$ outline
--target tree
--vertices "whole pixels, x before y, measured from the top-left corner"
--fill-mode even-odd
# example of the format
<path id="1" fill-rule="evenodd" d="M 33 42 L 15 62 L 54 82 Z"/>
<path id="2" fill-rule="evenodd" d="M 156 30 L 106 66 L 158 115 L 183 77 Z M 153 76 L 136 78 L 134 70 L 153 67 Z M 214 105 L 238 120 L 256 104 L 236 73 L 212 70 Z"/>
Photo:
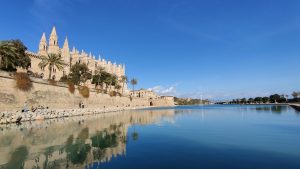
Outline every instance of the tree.
<path id="1" fill-rule="evenodd" d="M 253 99 L 255 100 L 254 101 L 258 103 L 261 103 L 262 101 L 262 97 L 257 97 Z"/>
<path id="2" fill-rule="evenodd" d="M 42 56 L 42 61 L 38 64 L 41 69 L 46 67 L 47 65 L 49 69 L 49 77 L 47 78 L 51 79 L 52 72 L 55 67 L 59 70 L 62 70 L 65 63 L 64 62 L 62 59 L 60 54 L 53 54 L 51 53 L 46 56 Z"/>
<path id="3" fill-rule="evenodd" d="M 106 85 L 106 91 L 108 87 L 108 86 L 113 85 L 114 87 L 117 83 L 117 76 L 111 74 L 103 70 L 101 70 L 101 73 L 96 73 L 98 74 L 93 75 L 92 80 L 92 84 L 100 84 L 105 83 Z"/>
<path id="4" fill-rule="evenodd" d="M 248 103 L 253 103 L 254 101 L 254 99 L 253 98 L 249 98 L 248 101 Z"/>
<path id="5" fill-rule="evenodd" d="M 99 66 L 98 66 L 94 72 L 94 74 L 92 78 L 92 84 L 97 84 L 94 86 L 101 85 L 102 81 L 101 80 L 101 76 L 104 71 L 105 73 L 105 69 L 103 67 Z"/>
<path id="6" fill-rule="evenodd" d="M 292 96 L 296 99 L 300 96 L 300 92 L 298 92 L 294 91 L 292 94 Z"/>
<path id="7" fill-rule="evenodd" d="M 265 103 L 269 102 L 269 97 L 263 97 L 262 100 L 263 103 Z"/>
<path id="8" fill-rule="evenodd" d="M 232 104 L 236 104 L 236 100 L 234 99 L 229 103 Z"/>
<path id="9" fill-rule="evenodd" d="M 123 95 L 125 83 L 129 82 L 128 81 L 128 80 L 127 76 L 123 75 L 122 77 L 121 75 L 121 80 L 120 81 L 122 84 L 122 95 Z"/>
<path id="10" fill-rule="evenodd" d="M 246 102 L 246 98 L 243 98 L 239 101 L 243 104 L 247 103 Z"/>
<path id="11" fill-rule="evenodd" d="M 280 97 L 280 98 L 279 102 L 282 103 L 288 102 L 287 101 L 287 99 L 283 93 Z"/>
<path id="12" fill-rule="evenodd" d="M 117 91 L 118 93 L 119 91 L 122 87 L 122 86 L 118 84 L 118 85 L 115 86 L 115 88 Z"/>
<path id="13" fill-rule="evenodd" d="M 138 82 L 139 81 L 135 78 L 133 78 L 133 80 L 132 78 L 130 82 L 133 88 L 133 95 L 135 91 L 134 88 L 134 87 Z"/>
<path id="14" fill-rule="evenodd" d="M 270 95 L 269 100 L 271 103 L 275 103 L 281 100 L 281 96 L 278 94 L 272 94 L 274 95 Z"/>
<path id="15" fill-rule="evenodd" d="M 92 79 L 91 74 L 86 64 L 83 64 L 77 63 L 71 67 L 71 71 L 69 75 L 69 79 L 73 84 L 78 85 L 81 83 L 79 82 L 86 82 L 87 79 Z"/>
<path id="16" fill-rule="evenodd" d="M 27 47 L 19 40 L 12 40 L 8 41 L 0 41 L 0 68 L 5 70 L 12 71 L 16 71 L 16 68 L 19 67 L 26 69 L 30 66 L 31 59 L 27 56 L 25 52 L 27 49 Z"/>
<path id="17" fill-rule="evenodd" d="M 108 73 L 108 75 L 104 81 L 110 88 L 111 90 L 111 86 L 116 86 L 117 84 L 117 77 L 118 76 L 114 75 Z"/>

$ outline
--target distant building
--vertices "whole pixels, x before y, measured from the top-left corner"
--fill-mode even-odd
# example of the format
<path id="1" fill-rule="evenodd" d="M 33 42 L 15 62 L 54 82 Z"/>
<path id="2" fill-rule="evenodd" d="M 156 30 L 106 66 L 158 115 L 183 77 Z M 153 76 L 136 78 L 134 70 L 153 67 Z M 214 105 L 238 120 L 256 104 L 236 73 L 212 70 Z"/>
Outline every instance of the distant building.
<path id="1" fill-rule="evenodd" d="M 132 91 L 130 91 L 130 96 L 140 98 L 155 99 L 159 99 L 157 98 L 161 97 L 154 92 L 149 90 L 141 89 L 140 90 Z"/>
<path id="2" fill-rule="evenodd" d="M 161 98 L 165 100 L 174 101 L 174 96 L 161 96 Z"/>

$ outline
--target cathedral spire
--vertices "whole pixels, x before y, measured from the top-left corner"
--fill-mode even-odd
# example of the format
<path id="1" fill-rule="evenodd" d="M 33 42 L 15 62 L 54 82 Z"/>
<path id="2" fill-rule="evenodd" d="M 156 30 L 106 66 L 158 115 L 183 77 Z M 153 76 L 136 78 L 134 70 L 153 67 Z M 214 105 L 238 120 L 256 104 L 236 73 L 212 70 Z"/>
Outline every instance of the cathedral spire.
<path id="1" fill-rule="evenodd" d="M 54 36 L 52 37 L 57 37 L 56 29 L 54 25 L 53 27 L 50 35 L 50 37 Z"/>
<path id="2" fill-rule="evenodd" d="M 40 43 L 42 42 L 46 42 L 46 37 L 45 33 L 43 33 L 41 38 Z"/>
<path id="3" fill-rule="evenodd" d="M 47 55 L 47 42 L 45 33 L 43 33 L 39 44 L 39 52 L 38 50 L 39 55 Z"/>
<path id="4" fill-rule="evenodd" d="M 69 45 L 68 44 L 68 40 L 66 36 L 63 47 L 61 51 L 61 55 L 64 59 L 64 60 L 67 64 L 70 60 L 70 56 L 71 58 L 70 54 Z"/>
<path id="5" fill-rule="evenodd" d="M 68 49 L 69 49 L 68 40 L 68 38 L 66 36 L 64 43 L 63 48 Z"/>
<path id="6" fill-rule="evenodd" d="M 58 38 L 56 31 L 56 30 L 55 26 L 54 26 L 50 35 L 49 42 L 49 44 L 48 53 L 52 53 L 57 54 L 59 53 Z"/>
<path id="7" fill-rule="evenodd" d="M 58 36 L 57 35 L 55 26 L 54 26 L 51 32 L 49 40 L 49 46 L 58 46 Z"/>

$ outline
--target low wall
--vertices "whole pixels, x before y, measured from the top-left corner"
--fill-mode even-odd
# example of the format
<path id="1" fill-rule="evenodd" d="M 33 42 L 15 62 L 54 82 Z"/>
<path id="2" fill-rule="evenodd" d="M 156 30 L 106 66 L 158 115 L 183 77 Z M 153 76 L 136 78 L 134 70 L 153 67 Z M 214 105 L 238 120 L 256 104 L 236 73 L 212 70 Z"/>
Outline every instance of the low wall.
<path id="1" fill-rule="evenodd" d="M 83 102 L 86 108 L 97 108 L 128 107 L 146 107 L 150 106 L 150 100 L 142 98 L 135 98 L 131 99 L 128 97 L 119 97 L 121 96 L 112 97 L 107 94 L 98 93 L 92 89 L 90 92 L 89 98 L 84 98 L 80 95 L 78 89 L 75 90 L 74 94 L 70 93 L 67 85 L 59 83 L 56 85 L 47 84 L 49 82 L 39 79 L 32 78 L 33 86 L 32 90 L 28 92 L 21 91 L 15 87 L 16 83 L 15 79 L 6 72 L 0 71 L 0 111 L 14 111 L 21 110 L 27 100 L 29 108 L 32 106 L 36 106 L 40 105 L 45 107 L 49 107 L 49 109 L 70 109 L 79 108 L 79 103 Z M 161 99 L 151 101 L 153 106 L 172 106 L 175 104 L 171 101 Z"/>
<path id="2" fill-rule="evenodd" d="M 295 109 L 295 110 L 300 111 L 300 103 L 290 103 L 289 106 L 290 106 Z"/>

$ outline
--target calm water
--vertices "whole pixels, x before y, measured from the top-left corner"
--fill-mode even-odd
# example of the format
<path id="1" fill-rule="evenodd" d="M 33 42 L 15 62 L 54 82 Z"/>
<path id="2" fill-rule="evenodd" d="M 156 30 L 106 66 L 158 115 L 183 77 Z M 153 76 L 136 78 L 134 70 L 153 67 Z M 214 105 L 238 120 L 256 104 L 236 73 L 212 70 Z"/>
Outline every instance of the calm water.
<path id="1" fill-rule="evenodd" d="M 214 168 L 221 169 L 225 168 L 258 169 L 277 168 L 300 169 L 300 113 L 287 106 L 268 106 L 264 105 L 238 106 L 227 105 L 223 106 L 209 105 L 211 106 L 188 106 L 165 109 L 158 109 L 113 113 L 101 115 L 69 118 L 65 119 L 51 120 L 29 123 L 24 123 L 18 126 L 14 125 L 8 125 L 0 126 L 0 168 L 94 168 L 152 169 L 167 168 L 177 169 L 200 168 Z"/>

